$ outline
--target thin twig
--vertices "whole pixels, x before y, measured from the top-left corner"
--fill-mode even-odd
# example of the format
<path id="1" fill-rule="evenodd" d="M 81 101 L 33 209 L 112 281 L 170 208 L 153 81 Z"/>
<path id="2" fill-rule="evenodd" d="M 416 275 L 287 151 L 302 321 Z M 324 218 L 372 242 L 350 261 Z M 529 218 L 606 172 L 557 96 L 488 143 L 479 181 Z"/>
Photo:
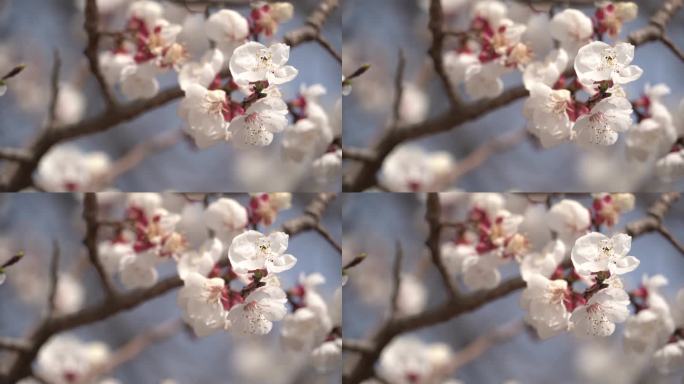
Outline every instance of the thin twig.
<path id="1" fill-rule="evenodd" d="M 400 293 L 401 285 L 401 274 L 403 254 L 401 243 L 397 240 L 396 244 L 396 248 L 395 259 L 393 266 L 393 275 L 392 273 L 393 283 L 392 292 L 390 302 L 390 307 L 391 309 L 390 316 L 393 317 L 397 314 L 398 306 L 398 302 Z"/>
<path id="2" fill-rule="evenodd" d="M 435 71 L 438 75 L 441 81 L 445 91 L 452 106 L 459 105 L 461 102 L 453 87 L 444 67 L 442 54 L 444 37 L 444 17 L 441 0 L 431 0 L 429 10 L 429 29 L 432 35 L 432 43 L 428 52 L 432 59 Z"/>
<path id="3" fill-rule="evenodd" d="M 684 51 L 677 46 L 667 35 L 663 34 L 660 38 L 661 42 L 673 52 L 680 60 L 684 61 Z"/>
<path id="4" fill-rule="evenodd" d="M 404 87 L 403 80 L 406 62 L 403 50 L 400 48 L 398 52 L 398 62 L 394 80 L 394 97 L 392 115 L 392 121 L 391 126 L 395 127 L 401 124 L 401 106 L 403 95 Z"/>
<path id="5" fill-rule="evenodd" d="M 53 53 L 53 65 L 51 74 L 50 89 L 50 99 L 48 113 L 47 127 L 53 127 L 56 122 L 56 117 L 57 107 L 59 95 L 59 80 L 61 64 L 61 60 L 59 52 L 56 48 Z"/>
<path id="6" fill-rule="evenodd" d="M 439 273 L 443 284 L 447 292 L 447 295 L 452 299 L 458 298 L 458 289 L 452 280 L 443 262 L 441 255 L 440 241 L 441 227 L 440 223 L 441 219 L 440 217 L 441 209 L 438 193 L 429 193 L 427 197 L 427 205 L 425 219 L 429 226 L 429 233 L 425 243 L 429 250 L 432 258 L 432 261 Z"/>
<path id="7" fill-rule="evenodd" d="M 337 242 L 327 229 L 319 223 L 320 224 L 316 225 L 314 229 L 339 253 L 341 254 L 342 253 L 342 249 L 341 245 Z"/>
<path id="8" fill-rule="evenodd" d="M 50 276 L 48 294 L 48 305 L 47 316 L 48 318 L 53 316 L 56 308 L 56 299 L 59 283 L 58 281 L 59 277 L 59 272 L 60 250 L 58 241 L 55 239 L 53 242 L 53 249 L 52 258 L 50 266 Z"/>

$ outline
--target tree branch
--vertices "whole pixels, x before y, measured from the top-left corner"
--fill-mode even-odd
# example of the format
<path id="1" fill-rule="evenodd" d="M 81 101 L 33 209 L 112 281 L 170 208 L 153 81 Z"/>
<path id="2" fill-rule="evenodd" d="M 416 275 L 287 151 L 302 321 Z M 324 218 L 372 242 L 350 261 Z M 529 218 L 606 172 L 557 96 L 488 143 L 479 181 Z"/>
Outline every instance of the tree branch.
<path id="1" fill-rule="evenodd" d="M 454 89 L 446 72 L 444 67 L 442 54 L 444 37 L 444 17 L 442 7 L 441 0 L 431 0 L 429 10 L 429 22 L 428 26 L 432 36 L 432 43 L 428 52 L 431 57 L 435 71 L 438 75 L 442 83 L 444 89 L 452 106 L 456 106 L 460 104 L 460 100 Z"/>
<path id="2" fill-rule="evenodd" d="M 86 0 L 84 28 L 87 34 L 87 44 L 84 53 L 88 61 L 91 72 L 95 77 L 108 109 L 116 109 L 117 103 L 101 71 L 99 63 L 98 54 L 99 42 L 100 36 L 98 31 L 99 19 L 99 14 L 96 0 Z"/>
<path id="3" fill-rule="evenodd" d="M 107 296 L 114 296 L 117 294 L 106 271 L 103 266 L 99 257 L 97 242 L 99 228 L 98 217 L 97 194 L 90 192 L 84 195 L 83 208 L 83 212 L 82 216 L 86 224 L 86 234 L 83 243 L 86 246 L 89 259 L 91 263 L 94 267 L 98 275 L 100 284 Z"/>
<path id="4" fill-rule="evenodd" d="M 321 35 L 322 26 L 325 22 L 339 5 L 341 0 L 322 0 L 316 8 L 307 19 L 304 26 L 296 30 L 287 33 L 284 38 L 284 42 L 291 46 L 295 46 L 305 42 L 315 41 L 329 52 L 338 62 L 342 61 L 341 57 Z"/>
<path id="5" fill-rule="evenodd" d="M 458 289 L 452 280 L 443 262 L 441 255 L 440 241 L 441 227 L 440 223 L 441 207 L 438 193 L 429 193 L 427 196 L 427 204 L 425 218 L 429 227 L 429 233 L 425 243 L 429 250 L 433 263 L 439 272 L 443 284 L 450 299 L 454 299 L 459 296 Z"/>

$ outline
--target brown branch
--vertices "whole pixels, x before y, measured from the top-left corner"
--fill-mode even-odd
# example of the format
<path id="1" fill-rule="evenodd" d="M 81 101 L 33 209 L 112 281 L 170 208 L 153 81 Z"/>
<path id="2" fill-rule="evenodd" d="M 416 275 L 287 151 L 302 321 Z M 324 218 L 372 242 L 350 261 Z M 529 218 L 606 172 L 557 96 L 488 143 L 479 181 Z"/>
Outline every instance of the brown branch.
<path id="1" fill-rule="evenodd" d="M 473 120 L 477 119 L 499 108 L 503 107 L 528 95 L 527 91 L 522 85 L 505 90 L 501 95 L 492 99 L 473 102 L 466 105 L 453 105 L 446 111 L 434 118 L 415 124 L 385 131 L 374 145 L 367 150 L 367 158 L 372 160 L 352 165 L 345 173 L 343 180 L 343 192 L 360 192 L 377 185 L 376 175 L 387 155 L 396 147 L 404 142 L 451 130 Z M 649 25 L 633 32 L 628 36 L 628 40 L 636 46 L 652 41 L 659 40 L 664 34 L 665 27 L 675 13 L 682 5 L 683 0 L 665 0 L 660 8 L 652 17 Z M 431 11 L 437 13 L 439 5 L 440 1 L 432 0 Z M 434 60 L 434 48 L 430 53 Z M 435 32 L 433 24 L 431 31 Z M 433 46 L 435 38 L 433 34 Z"/>
<path id="2" fill-rule="evenodd" d="M 315 226 L 314 230 L 326 240 L 337 252 L 341 254 L 342 253 L 342 249 L 341 245 L 337 242 L 327 229 L 319 223 L 319 224 Z"/>
<path id="3" fill-rule="evenodd" d="M 341 54 L 337 51 L 329 41 L 322 36 L 318 35 L 319 36 L 316 36 L 314 40 L 321 46 L 337 61 L 341 64 L 342 62 L 342 58 Z"/>
<path id="4" fill-rule="evenodd" d="M 53 240 L 53 247 L 52 260 L 50 266 L 50 276 L 48 292 L 48 303 L 47 317 L 53 317 L 56 306 L 56 298 L 58 287 L 59 259 L 60 261 L 60 249 L 57 240 Z"/>
<path id="5" fill-rule="evenodd" d="M 315 41 L 329 52 L 341 63 L 341 57 L 333 48 L 331 51 L 332 46 L 326 47 L 327 40 L 321 37 L 321 32 L 323 25 L 330 16 L 339 5 L 341 0 L 322 0 L 316 8 L 307 19 L 305 25 L 295 30 L 288 32 L 284 38 L 284 42 L 290 46 L 294 46 L 306 42 Z"/>
<path id="6" fill-rule="evenodd" d="M 395 74 L 394 83 L 394 97 L 392 113 L 392 126 L 398 126 L 401 122 L 400 111 L 404 88 L 403 85 L 403 80 L 406 62 L 404 53 L 402 49 L 399 49 L 398 54 L 398 62 L 397 69 Z"/>
<path id="7" fill-rule="evenodd" d="M 360 148 L 347 147 L 342 149 L 343 151 L 343 159 L 348 160 L 352 160 L 364 162 L 371 162 L 375 161 L 375 155 L 370 149 Z"/>
<path id="8" fill-rule="evenodd" d="M 684 50 L 683 50 L 676 45 L 667 35 L 663 33 L 663 34 L 660 38 L 661 42 L 673 52 L 680 60 L 684 61 Z"/>
<path id="9" fill-rule="evenodd" d="M 390 302 L 390 316 L 395 317 L 397 313 L 398 306 L 398 302 L 401 286 L 401 272 L 402 266 L 403 252 L 400 241 L 397 240 L 396 245 L 396 250 L 395 259 L 393 267 L 393 276 L 392 274 L 393 283 L 392 292 Z"/>
<path id="10" fill-rule="evenodd" d="M 56 112 L 59 94 L 59 76 L 61 65 L 61 60 L 59 52 L 56 48 L 53 53 L 53 65 L 51 74 L 50 89 L 50 99 L 48 110 L 48 114 L 47 127 L 51 127 L 55 125 L 56 119 Z"/>
<path id="11" fill-rule="evenodd" d="M 441 209 L 439 197 L 439 193 L 428 193 L 427 198 L 427 204 L 425 218 L 429 227 L 429 233 L 425 243 L 429 250 L 433 263 L 439 272 L 443 284 L 450 299 L 454 299 L 458 297 L 458 289 L 451 278 L 443 262 L 441 255 L 440 241 L 441 227 L 440 223 Z"/>
<path id="12" fill-rule="evenodd" d="M 445 70 L 443 62 L 443 57 L 442 53 L 444 37 L 444 16 L 442 8 L 441 0 L 431 0 L 429 10 L 429 22 L 428 26 L 432 36 L 432 43 L 428 51 L 433 63 L 435 71 L 439 77 L 449 100 L 452 106 L 456 106 L 460 104 L 459 98 L 455 91 Z"/>
<path id="13" fill-rule="evenodd" d="M 114 296 L 117 294 L 108 275 L 103 266 L 99 257 L 99 253 L 97 244 L 99 227 L 98 220 L 98 210 L 97 195 L 92 192 L 84 194 L 83 207 L 83 212 L 82 216 L 86 224 L 86 233 L 83 242 L 87 249 L 88 256 L 91 263 L 94 267 L 98 275 L 100 284 L 107 296 Z"/>
<path id="14" fill-rule="evenodd" d="M 27 151 L 23 149 L 15 148 L 0 148 L 0 160 L 6 160 L 20 162 L 31 162 L 31 154 Z"/>
<path id="15" fill-rule="evenodd" d="M 24 340 L 9 338 L 0 337 L 0 349 L 4 349 L 12 351 L 16 351 L 21 352 L 30 350 L 31 345 Z"/>
<path id="16" fill-rule="evenodd" d="M 335 199 L 336 195 L 335 193 L 319 193 L 309 204 L 305 209 L 305 214 L 299 218 L 288 221 L 283 226 L 283 231 L 289 235 L 304 231 L 313 230 L 317 230 L 321 219 L 324 212 L 330 203 Z"/>
<path id="17" fill-rule="evenodd" d="M 100 36 L 98 32 L 99 18 L 98 6 L 96 0 L 86 0 L 84 28 L 87 34 L 87 44 L 84 53 L 88 61 L 90 69 L 98 84 L 101 93 L 107 105 L 108 109 L 116 109 L 117 103 L 101 71 L 98 58 L 98 52 Z"/>
<path id="18" fill-rule="evenodd" d="M 362 353 L 368 353 L 372 351 L 373 347 L 371 344 L 363 340 L 344 339 L 342 347 L 345 351 L 357 352 Z"/>

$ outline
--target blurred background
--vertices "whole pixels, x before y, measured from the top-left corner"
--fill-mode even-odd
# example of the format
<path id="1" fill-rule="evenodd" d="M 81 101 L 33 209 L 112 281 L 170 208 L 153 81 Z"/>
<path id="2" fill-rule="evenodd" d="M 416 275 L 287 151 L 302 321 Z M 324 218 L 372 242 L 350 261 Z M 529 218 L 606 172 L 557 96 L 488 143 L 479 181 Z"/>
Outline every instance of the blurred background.
<path id="1" fill-rule="evenodd" d="M 29 144 L 47 117 L 53 50 L 58 49 L 62 61 L 61 82 L 68 84 L 68 100 L 62 109 L 64 116 L 79 118 L 97 115 L 104 107 L 94 79 L 88 72 L 84 51 L 86 38 L 83 28 L 83 0 L 0 0 L 0 73 L 4 74 L 20 62 L 28 65 L 24 72 L 12 79 L 7 94 L 0 98 L 0 147 L 23 147 Z M 280 149 L 280 134 L 271 146 L 259 150 L 238 152 L 229 144 L 220 144 L 206 150 L 197 150 L 190 141 L 184 141 L 148 157 L 139 165 L 116 180 L 114 187 L 124 191 L 156 191 L 167 190 L 190 191 L 306 191 L 329 190 L 334 187 L 318 185 L 299 164 L 283 161 Z M 141 142 L 147 141 L 163 132 L 179 131 L 184 123 L 176 114 L 178 100 L 105 132 L 79 139 L 74 143 L 88 151 L 103 151 L 116 160 Z M 332 113 L 341 91 L 339 63 L 315 43 L 305 43 L 292 50 L 289 63 L 299 69 L 298 77 L 281 88 L 286 101 L 296 97 L 302 84 L 310 85 L 320 83 L 328 89 L 320 101 L 328 113 Z M 316 0 L 294 0 L 294 18 L 280 27 L 272 41 L 281 41 L 284 34 L 303 25 L 306 18 L 320 1 Z M 102 27 L 107 30 L 122 30 L 127 6 L 136 0 L 114 0 L 99 2 L 116 5 L 102 17 Z M 188 16 L 202 15 L 205 8 L 187 7 L 162 0 L 168 21 L 182 24 Z M 341 20 L 338 10 L 325 23 L 322 33 L 336 48 L 341 46 Z M 159 78 L 161 90 L 177 85 L 177 74 L 172 70 Z M 230 6 L 245 16 L 249 13 L 249 6 Z M 112 39 L 102 39 L 102 49 L 106 47 Z"/>
<path id="2" fill-rule="evenodd" d="M 60 272 L 72 276 L 73 284 L 80 286 L 85 306 L 99 302 L 101 295 L 96 273 L 88 263 L 85 249 L 82 244 L 85 228 L 81 218 L 82 204 L 74 194 L 37 194 L 0 194 L 0 261 L 22 249 L 26 254 L 22 260 L 8 269 L 8 280 L 0 286 L 0 334 L 4 337 L 19 337 L 29 332 L 39 320 L 47 299 L 48 272 L 52 250 L 52 239 L 59 241 L 61 251 Z M 340 383 L 339 371 L 321 375 L 308 365 L 308 355 L 288 352 L 281 346 L 279 338 L 281 324 L 276 322 L 271 333 L 262 337 L 242 337 L 226 332 L 218 332 L 200 340 L 182 330 L 172 337 L 151 345 L 133 360 L 121 366 L 111 375 L 125 383 L 159 383 L 164 379 L 174 379 L 178 384 L 191 383 L 214 384 L 227 383 L 263 384 L 326 383 Z M 140 333 L 163 323 L 180 318 L 181 313 L 176 303 L 177 289 L 127 312 L 123 312 L 106 320 L 74 329 L 73 334 L 85 341 L 103 341 L 115 350 Z M 299 259 L 294 268 L 280 275 L 283 288 L 288 289 L 297 284 L 300 274 L 321 273 L 327 280 L 320 290 L 327 303 L 331 302 L 335 289 L 341 285 L 340 256 L 322 237 L 313 232 L 307 232 L 291 237 L 287 251 Z M 267 233 L 279 229 L 283 222 L 302 215 L 304 206 L 315 196 L 310 194 L 298 194 L 293 196 L 292 208 L 281 212 L 273 226 L 260 230 Z M 337 240 L 341 238 L 340 208 L 342 202 L 336 199 L 326 210 L 322 223 Z M 158 265 L 160 279 L 177 273 L 175 263 L 169 262 Z M 66 286 L 61 298 L 66 306 L 76 298 L 77 291 Z M 230 195 L 244 205 L 250 200 L 248 195 Z M 117 210 L 112 210 L 113 217 L 121 217 Z M 6 356 L 0 351 L 0 361 Z M 107 204 L 116 205 L 114 199 Z"/>
<path id="3" fill-rule="evenodd" d="M 424 196 L 405 193 L 384 194 L 346 194 L 343 207 L 343 253 L 345 262 L 363 252 L 368 254 L 365 260 L 349 271 L 349 280 L 343 290 L 344 319 L 343 324 L 345 338 L 364 339 L 373 333 L 388 315 L 396 241 L 400 241 L 403 251 L 402 272 L 415 276 L 426 291 L 426 309 L 440 305 L 446 297 L 442 283 L 424 245 L 427 233 Z M 567 333 L 542 341 L 527 332 L 522 332 L 510 340 L 494 346 L 477 359 L 458 370 L 451 376 L 467 383 L 503 383 L 511 379 L 524 384 L 548 383 L 620 384 L 635 383 L 682 383 L 682 374 L 666 377 L 657 375 L 654 370 L 645 369 L 626 355 L 622 343 L 623 325 L 619 324 L 615 333 L 600 344 L 578 340 L 573 334 Z M 523 319 L 524 311 L 519 307 L 520 293 L 519 289 L 511 294 L 449 321 L 405 335 L 415 336 L 427 342 L 444 342 L 457 352 L 477 337 Z M 640 259 L 641 263 L 635 271 L 624 276 L 625 289 L 630 290 L 638 287 L 643 275 L 663 274 L 670 283 L 663 290 L 665 297 L 671 302 L 679 289 L 684 288 L 684 257 L 658 234 L 646 234 L 633 241 L 630 254 Z M 666 215 L 665 224 L 678 239 L 684 239 L 684 202 L 679 200 Z M 644 217 L 646 208 L 660 195 L 656 194 L 638 194 L 636 208 L 621 218 L 615 228 L 618 232 L 630 221 Z M 443 198 L 443 214 L 455 221 L 464 214 L 468 204 L 467 193 L 450 200 L 448 205 Z M 528 207 L 520 195 L 507 195 L 507 209 L 515 213 Z M 517 263 L 510 263 L 501 268 L 502 280 L 519 274 Z M 586 207 L 591 205 L 591 196 L 576 199 Z M 345 355 L 345 366 L 355 359 L 352 352 Z M 407 302 L 414 302 L 419 299 L 406 298 Z M 462 292 L 468 291 L 460 282 Z"/>
<path id="4" fill-rule="evenodd" d="M 406 57 L 405 84 L 414 85 L 425 91 L 428 97 L 427 118 L 439 115 L 448 108 L 448 102 L 441 83 L 433 73 L 427 54 L 431 38 L 428 29 L 427 0 L 346 0 L 342 14 L 344 50 L 343 73 L 348 75 L 365 62 L 371 64 L 371 69 L 355 82 L 352 94 L 344 98 L 343 138 L 346 146 L 367 147 L 373 143 L 388 124 L 394 92 L 393 80 L 396 72 L 398 49 L 403 49 Z M 617 144 L 599 152 L 589 152 L 570 142 L 548 150 L 540 149 L 529 139 L 492 157 L 478 168 L 465 175 L 456 186 L 467 191 L 600 191 L 611 190 L 658 191 L 684 188 L 682 181 L 669 186 L 657 180 L 650 164 L 627 163 L 623 134 Z M 431 150 L 445 150 L 451 153 L 457 162 L 489 139 L 524 128 L 526 124 L 522 114 L 523 98 L 505 107 L 453 130 L 412 142 Z M 673 92 L 663 99 L 672 112 L 684 96 L 684 88 L 680 80 L 684 74 L 684 63 L 660 43 L 649 43 L 637 48 L 633 63 L 644 69 L 644 76 L 626 87 L 630 99 L 641 95 L 645 84 L 666 83 Z M 624 24 L 621 38 L 644 25 L 663 1 L 636 1 L 639 7 L 638 19 Z M 447 16 L 448 25 L 457 31 L 470 13 L 469 6 L 478 0 L 448 1 L 450 5 L 462 4 L 457 12 Z M 684 46 L 684 12 L 680 11 L 669 24 L 667 32 L 679 47 Z M 530 13 L 529 1 L 509 2 L 509 15 Z M 516 71 L 503 77 L 506 88 L 522 84 L 521 74 Z M 593 1 L 576 2 L 590 5 L 580 9 L 590 16 L 594 13 Z M 454 39 L 446 39 L 445 51 L 453 46 Z M 566 1 L 557 1 L 560 10 L 565 7 Z M 541 2 L 534 2 L 536 10 Z"/>

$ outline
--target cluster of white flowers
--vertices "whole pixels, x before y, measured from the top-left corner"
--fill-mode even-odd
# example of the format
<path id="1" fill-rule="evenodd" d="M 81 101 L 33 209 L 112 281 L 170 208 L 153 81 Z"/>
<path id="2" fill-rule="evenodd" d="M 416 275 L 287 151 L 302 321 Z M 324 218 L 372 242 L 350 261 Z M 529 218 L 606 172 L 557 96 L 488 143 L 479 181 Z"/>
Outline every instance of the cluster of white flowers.
<path id="1" fill-rule="evenodd" d="M 84 342 L 69 334 L 65 334 L 52 337 L 40 350 L 37 357 L 36 372 L 40 377 L 49 378 L 51 383 L 60 384 L 83 384 L 87 383 L 100 384 L 120 384 L 120 381 L 113 378 L 106 378 L 92 377 L 96 369 L 106 363 L 110 357 L 111 353 L 107 345 L 100 342 Z M 33 378 L 20 380 L 18 384 L 36 384 L 41 382 Z"/>
<path id="2" fill-rule="evenodd" d="M 178 115 L 184 120 L 184 130 L 200 149 L 228 141 L 238 148 L 266 147 L 272 144 L 275 134 L 282 133 L 282 156 L 287 160 L 309 170 L 313 181 L 325 185 L 337 179 L 342 165 L 341 145 L 335 140 L 341 136 L 341 102 L 339 116 L 329 115 L 317 99 L 327 92 L 322 85 L 301 86 L 300 94 L 289 102 L 284 99 L 279 87 L 295 79 L 299 71 L 288 63 L 291 48 L 286 44 L 272 41 L 279 25 L 293 18 L 293 5 L 288 2 L 253 2 L 249 13 L 245 16 L 233 9 L 221 9 L 205 17 L 187 12 L 183 19 L 172 8 L 152 0 L 142 0 L 131 3 L 128 8 L 126 28 L 111 50 L 100 54 L 100 64 L 106 80 L 113 85 L 118 83 L 123 94 L 131 99 L 150 98 L 159 92 L 159 75 L 171 71 L 177 72 L 178 82 L 185 94 L 178 108 Z M 294 121 L 290 124 L 289 113 Z"/>
<path id="3" fill-rule="evenodd" d="M 331 367 L 341 352 L 340 326 L 341 303 L 329 308 L 314 286 L 323 283 L 322 276 L 315 274 L 301 279 L 300 284 L 287 294 L 280 284 L 278 274 L 291 269 L 298 260 L 287 252 L 289 236 L 283 232 L 273 232 L 267 235 L 247 228 L 260 225 L 268 227 L 277 219 L 278 212 L 290 208 L 292 196 L 288 193 L 262 193 L 252 195 L 247 208 L 232 198 L 220 197 L 206 206 L 188 196 L 169 194 L 140 193 L 127 195 L 125 207 L 126 218 L 114 233 L 114 238 L 99 243 L 99 256 L 107 273 L 119 275 L 122 282 L 128 288 L 147 287 L 159 280 L 156 265 L 166 260 L 175 260 L 178 275 L 184 282 L 178 296 L 178 304 L 182 311 L 183 318 L 198 336 L 205 336 L 219 330 L 230 330 L 240 334 L 268 334 L 274 323 L 286 317 L 288 299 L 296 310 L 288 319 L 283 332 L 283 338 L 289 346 L 304 342 L 298 338 L 307 338 L 306 345 L 320 369 L 326 369 Z M 298 328 L 297 322 L 313 314 L 317 316 L 319 329 L 307 328 L 307 335 L 293 332 L 291 328 Z"/>
<path id="4" fill-rule="evenodd" d="M 499 267 L 513 260 L 517 260 L 527 253 L 528 248 L 528 240 L 525 235 L 519 232 L 519 228 L 524 219 L 521 215 L 511 213 L 505 206 L 506 202 L 502 195 L 493 193 L 484 193 L 480 194 L 472 194 L 468 216 L 459 230 L 455 239 L 441 245 L 441 254 L 444 264 L 451 275 L 462 276 L 464 284 L 471 289 L 487 289 L 495 287 L 501 282 Z"/>
<path id="5" fill-rule="evenodd" d="M 316 288 L 325 282 L 324 277 L 317 273 L 307 275 L 301 275 L 297 286 L 290 290 L 288 296 L 294 307 L 294 311 L 284 317 L 281 332 L 281 338 L 284 345 L 287 349 L 310 354 L 312 363 L 319 371 L 329 371 L 339 366 L 342 352 L 341 323 L 341 289 L 336 290 L 332 306 L 328 305 Z"/>
<path id="6" fill-rule="evenodd" d="M 379 360 L 378 373 L 385 381 L 398 384 L 460 384 L 458 380 L 448 378 L 451 374 L 450 369 L 453 352 L 447 344 L 441 343 L 427 343 L 413 336 L 401 336 L 396 338 L 383 350 Z M 373 379 L 362 382 L 366 384 L 375 384 L 380 382 Z"/>
<path id="7" fill-rule="evenodd" d="M 641 355 L 649 356 L 655 366 L 661 373 L 667 374 L 683 370 L 684 364 L 684 289 L 679 289 L 674 303 L 668 303 L 659 290 L 668 283 L 666 278 L 662 275 L 644 276 L 640 287 L 629 294 L 638 312 L 627 319 L 624 332 L 624 342 L 626 349 L 630 352 Z"/>
<path id="8" fill-rule="evenodd" d="M 99 151 L 85 152 L 73 145 L 66 144 L 52 148 L 41 160 L 37 168 L 36 181 L 37 186 L 49 192 L 64 192 L 87 191 L 98 189 L 100 180 L 109 170 L 111 166 L 111 161 L 107 154 Z"/>
<path id="9" fill-rule="evenodd" d="M 383 163 L 380 175 L 380 179 L 382 186 L 394 192 L 427 192 L 444 190 L 452 180 L 452 175 L 455 168 L 455 161 L 449 153 L 444 151 L 427 152 L 418 146 L 406 145 L 399 147 L 391 152 Z"/>

